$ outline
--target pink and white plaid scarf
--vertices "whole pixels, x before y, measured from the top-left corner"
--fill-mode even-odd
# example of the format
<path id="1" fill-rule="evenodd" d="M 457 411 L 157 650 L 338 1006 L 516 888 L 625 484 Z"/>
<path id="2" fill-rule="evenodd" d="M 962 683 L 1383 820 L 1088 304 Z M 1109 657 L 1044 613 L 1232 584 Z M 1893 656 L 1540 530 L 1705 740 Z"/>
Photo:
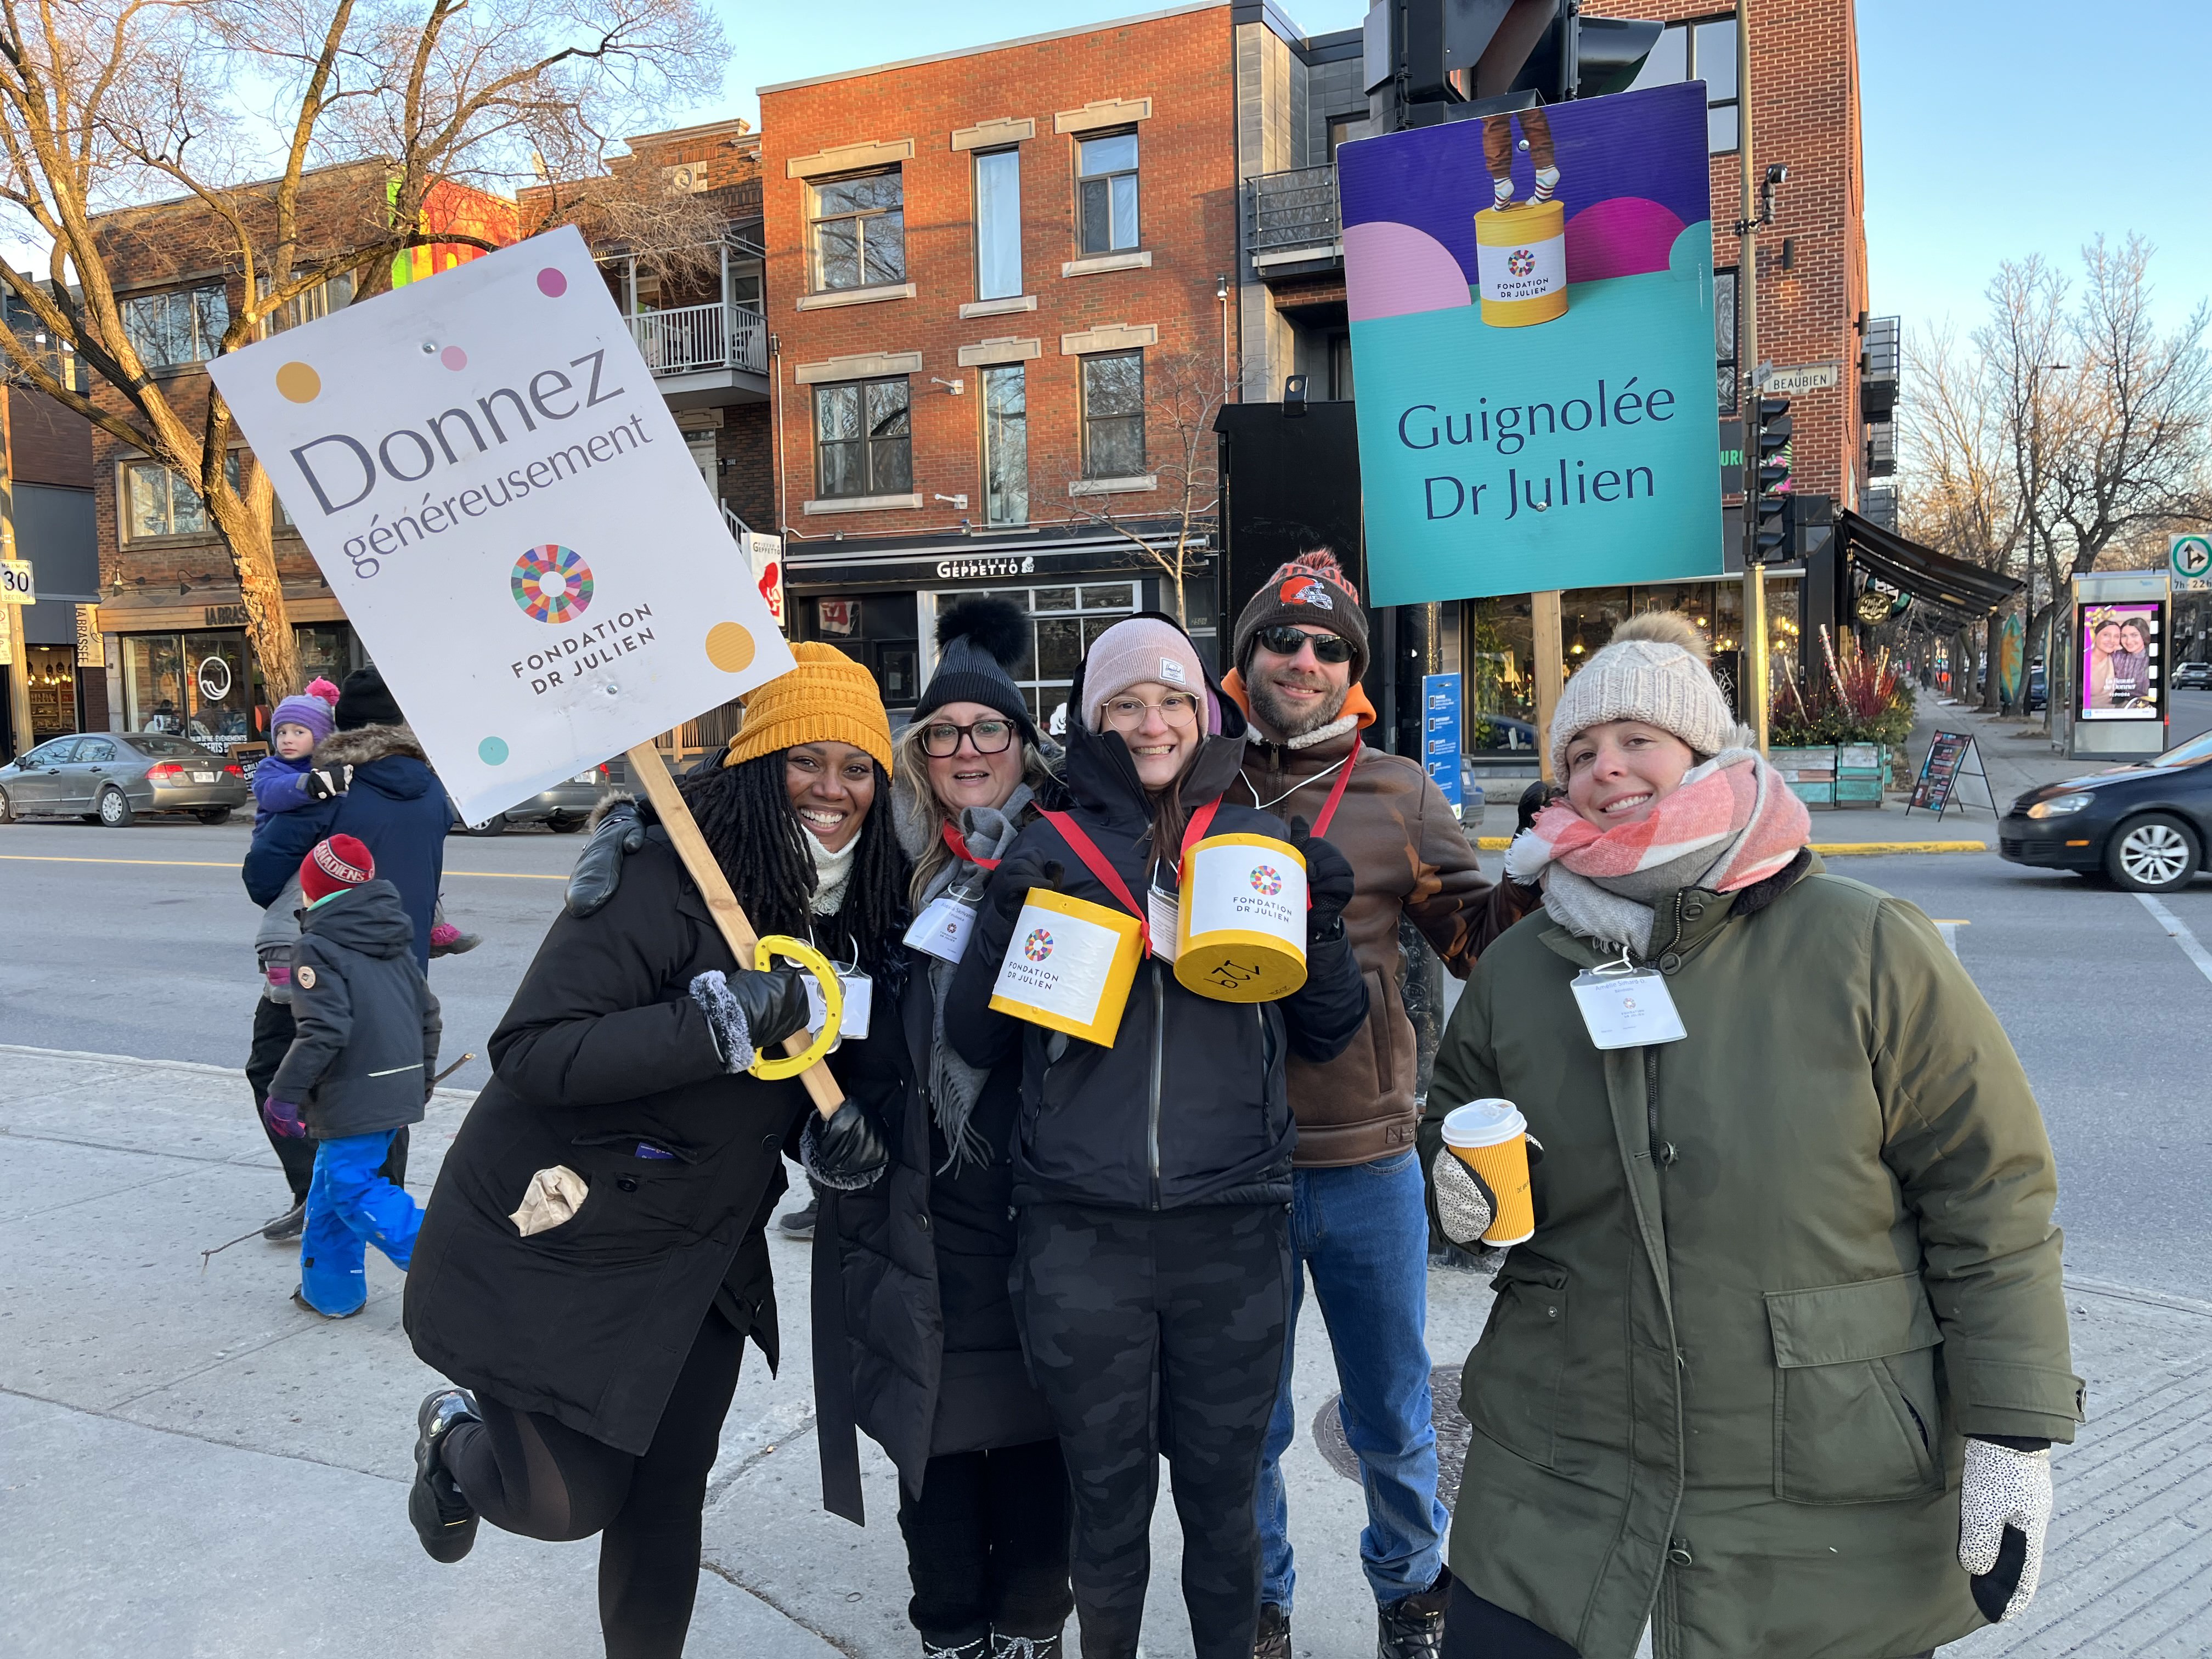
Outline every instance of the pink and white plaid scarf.
<path id="1" fill-rule="evenodd" d="M 1775 771 L 1752 750 L 1729 750 L 1688 770 L 1680 785 L 1641 820 L 1604 831 L 1589 822 L 1561 799 L 1536 815 L 1531 828 L 1516 838 L 1506 858 L 1508 872 L 1524 883 L 1538 878 L 1553 864 L 1599 884 L 1675 863 L 1711 849 L 1714 859 L 1705 869 L 1692 871 L 1697 885 L 1721 893 L 1737 891 L 1785 868 L 1810 838 L 1810 820 L 1805 807 Z"/>

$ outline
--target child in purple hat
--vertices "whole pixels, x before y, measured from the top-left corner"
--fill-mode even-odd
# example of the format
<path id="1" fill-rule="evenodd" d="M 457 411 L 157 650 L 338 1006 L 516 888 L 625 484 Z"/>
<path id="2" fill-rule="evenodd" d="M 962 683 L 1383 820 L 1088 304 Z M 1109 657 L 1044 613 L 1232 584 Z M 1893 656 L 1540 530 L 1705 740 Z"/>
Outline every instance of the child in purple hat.
<path id="1" fill-rule="evenodd" d="M 313 772 L 313 757 L 316 746 L 334 732 L 338 687 L 319 677 L 301 693 L 282 699 L 274 711 L 271 722 L 271 752 L 256 765 L 252 781 L 257 805 L 253 829 L 257 835 L 274 815 L 294 811 L 337 792 L 327 779 L 319 779 Z"/>

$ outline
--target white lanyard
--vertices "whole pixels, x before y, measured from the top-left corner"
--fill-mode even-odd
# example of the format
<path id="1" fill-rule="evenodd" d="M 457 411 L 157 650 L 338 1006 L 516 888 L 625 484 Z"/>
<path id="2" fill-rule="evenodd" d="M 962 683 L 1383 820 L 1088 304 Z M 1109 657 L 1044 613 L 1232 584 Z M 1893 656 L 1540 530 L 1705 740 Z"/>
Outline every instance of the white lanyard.
<path id="1" fill-rule="evenodd" d="M 1593 1044 L 1602 1051 L 1664 1043 L 1686 1038 L 1686 1032 L 1663 976 L 1652 969 L 1635 967 L 1624 945 L 1620 959 L 1577 974 L 1571 987 Z"/>

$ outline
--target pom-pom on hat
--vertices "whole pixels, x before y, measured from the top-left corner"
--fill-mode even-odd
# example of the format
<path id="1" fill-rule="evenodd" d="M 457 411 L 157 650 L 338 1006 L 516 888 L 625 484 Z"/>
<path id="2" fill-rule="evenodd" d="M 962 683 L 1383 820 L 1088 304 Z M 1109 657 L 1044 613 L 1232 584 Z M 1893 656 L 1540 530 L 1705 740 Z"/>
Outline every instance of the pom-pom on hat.
<path id="1" fill-rule="evenodd" d="M 337 834 L 318 842 L 303 859 L 299 872 L 303 899 L 311 905 L 337 892 L 357 887 L 374 878 L 375 871 L 374 857 L 364 842 L 349 835 Z"/>
<path id="2" fill-rule="evenodd" d="M 869 671 L 827 643 L 801 641 L 791 646 L 796 665 L 792 671 L 764 684 L 744 699 L 744 719 L 738 736 L 730 744 L 723 764 L 727 767 L 809 742 L 842 742 L 869 753 L 889 775 L 893 767 L 893 750 L 888 719 L 875 681 Z"/>
<path id="3" fill-rule="evenodd" d="M 1239 670 L 1249 668 L 1255 635 L 1262 628 L 1286 624 L 1330 630 L 1345 638 L 1354 647 L 1350 676 L 1354 681 L 1364 676 L 1369 663 L 1368 621 L 1354 586 L 1330 550 L 1322 549 L 1303 553 L 1277 568 L 1247 603 L 1236 622 L 1231 653 Z"/>
<path id="4" fill-rule="evenodd" d="M 318 744 L 332 734 L 335 726 L 335 708 L 341 695 L 338 687 L 319 677 L 310 683 L 303 692 L 281 700 L 270 717 L 270 731 L 272 738 L 277 727 L 286 724 L 295 724 L 309 731 Z"/>
<path id="5" fill-rule="evenodd" d="M 1594 726 L 1618 720 L 1638 720 L 1668 732 L 1685 741 L 1701 760 L 1749 740 L 1710 671 L 1708 647 L 1692 623 L 1678 611 L 1654 611 L 1633 617 L 1617 627 L 1607 643 L 1566 682 L 1553 714 L 1549 746 L 1554 775 L 1565 780 L 1565 752 L 1573 737 Z"/>
<path id="6" fill-rule="evenodd" d="M 934 674 L 916 706 L 914 720 L 920 723 L 949 703 L 964 702 L 983 705 L 1009 717 L 1032 742 L 1036 733 L 1024 697 L 1012 678 L 1029 652 L 1030 623 L 1018 607 L 1005 599 L 982 595 L 957 601 L 939 614 L 936 632 L 939 656 Z"/>

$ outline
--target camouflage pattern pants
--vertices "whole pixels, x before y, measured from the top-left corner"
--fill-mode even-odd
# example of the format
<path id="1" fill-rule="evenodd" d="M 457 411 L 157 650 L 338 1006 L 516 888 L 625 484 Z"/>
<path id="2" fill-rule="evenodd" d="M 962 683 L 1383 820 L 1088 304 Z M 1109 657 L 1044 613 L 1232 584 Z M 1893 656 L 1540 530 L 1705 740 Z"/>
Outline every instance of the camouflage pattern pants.
<path id="1" fill-rule="evenodd" d="M 1183 1535 L 1182 1583 L 1197 1659 L 1249 1659 L 1257 1614 L 1261 1560 L 1253 1502 L 1261 1455 L 1279 1378 L 1290 1305 L 1288 1209 L 1280 1204 L 1199 1206 L 1157 1213 L 1044 1203 L 1023 1210 L 1014 1272 L 1014 1301 L 1032 1376 L 1054 1417 L 1072 1479 L 1075 1519 L 1072 1571 L 1085 1659 L 1133 1659 L 1150 1571 L 1149 1530 L 1164 1451 Z"/>

